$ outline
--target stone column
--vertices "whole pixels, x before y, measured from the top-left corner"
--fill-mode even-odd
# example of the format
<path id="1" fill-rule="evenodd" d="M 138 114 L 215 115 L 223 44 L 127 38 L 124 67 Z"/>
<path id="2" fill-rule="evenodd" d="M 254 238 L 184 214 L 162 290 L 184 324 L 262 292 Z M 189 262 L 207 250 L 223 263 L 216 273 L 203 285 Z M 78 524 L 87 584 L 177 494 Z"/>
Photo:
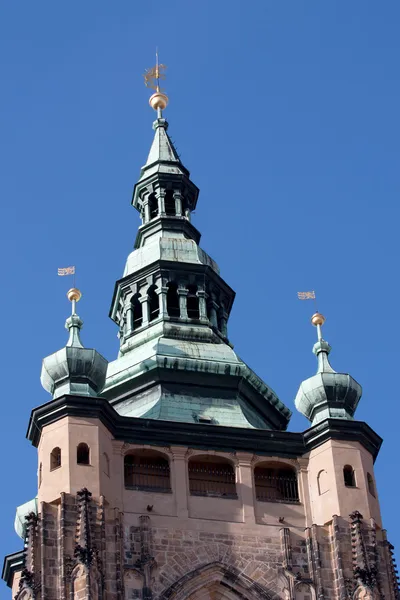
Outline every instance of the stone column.
<path id="1" fill-rule="evenodd" d="M 140 301 L 142 306 L 142 326 L 147 326 L 149 322 L 149 303 L 147 294 L 147 290 L 143 292 L 139 298 Z"/>
<path id="2" fill-rule="evenodd" d="M 178 290 L 177 290 L 179 298 L 180 314 L 180 318 L 183 319 L 188 319 L 187 308 L 187 299 L 188 291 L 187 289 L 182 287 L 178 287 Z"/>
<path id="3" fill-rule="evenodd" d="M 300 468 L 297 472 L 299 493 L 301 502 L 305 508 L 306 523 L 306 527 L 311 527 L 312 523 L 311 504 L 308 473 L 308 459 L 298 458 L 297 461 Z"/>
<path id="4" fill-rule="evenodd" d="M 238 461 L 238 470 L 237 468 L 238 478 L 237 485 L 240 499 L 241 499 L 243 507 L 243 519 L 246 524 L 255 524 L 254 485 L 253 487 L 252 464 L 253 454 L 239 452 L 235 454 Z"/>
<path id="5" fill-rule="evenodd" d="M 206 293 L 204 289 L 203 288 L 199 288 L 197 292 L 197 296 L 199 299 L 199 310 L 200 320 L 204 321 L 208 321 L 207 313 L 206 300 Z"/>
<path id="6" fill-rule="evenodd" d="M 213 327 L 214 326 L 217 330 L 218 328 L 217 311 L 219 307 L 217 303 L 212 299 L 210 305 L 210 315 L 209 319 Z"/>
<path id="7" fill-rule="evenodd" d="M 191 219 L 191 212 L 189 208 L 186 208 L 185 211 L 185 217 L 190 223 Z"/>
<path id="8" fill-rule="evenodd" d="M 166 190 L 162 188 L 158 188 L 156 192 L 156 195 L 158 203 L 158 211 L 160 216 L 165 216 L 165 200 Z"/>
<path id="9" fill-rule="evenodd" d="M 150 221 L 150 211 L 149 198 L 149 194 L 146 192 L 143 199 L 144 219 L 144 223 L 146 223 Z"/>
<path id="10" fill-rule="evenodd" d="M 188 510 L 188 496 L 189 492 L 188 479 L 188 467 L 186 457 L 188 450 L 184 447 L 178 447 L 172 446 L 170 449 L 173 456 L 173 469 L 174 483 L 173 488 L 175 491 L 175 498 L 177 514 L 177 518 L 188 518 L 189 515 Z"/>
<path id="11" fill-rule="evenodd" d="M 132 333 L 133 327 L 133 308 L 130 299 L 126 301 L 125 308 L 125 316 L 126 320 L 125 327 L 125 331 L 126 335 L 130 335 Z"/>
<path id="12" fill-rule="evenodd" d="M 182 195 L 180 191 L 178 190 L 176 191 L 174 191 L 173 195 L 175 202 L 175 209 L 177 217 L 182 215 L 182 205 L 183 207 L 182 199 Z"/>
<path id="13" fill-rule="evenodd" d="M 160 281 L 159 285 L 155 290 L 159 297 L 159 316 L 162 318 L 166 318 L 164 317 L 168 316 L 167 309 L 167 296 L 168 288 L 165 286 L 163 286 L 161 281 Z"/>
<path id="14" fill-rule="evenodd" d="M 221 316 L 221 332 L 224 337 L 228 337 L 227 324 L 228 318 L 228 314 L 223 310 L 222 309 Z"/>

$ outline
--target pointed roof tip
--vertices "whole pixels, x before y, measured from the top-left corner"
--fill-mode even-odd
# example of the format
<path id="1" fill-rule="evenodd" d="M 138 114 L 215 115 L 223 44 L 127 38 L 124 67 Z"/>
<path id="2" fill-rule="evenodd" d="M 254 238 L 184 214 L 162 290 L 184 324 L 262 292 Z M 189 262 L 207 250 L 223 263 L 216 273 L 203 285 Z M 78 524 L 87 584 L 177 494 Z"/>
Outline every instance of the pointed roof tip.
<path id="1" fill-rule="evenodd" d="M 153 124 L 153 129 L 155 130 L 155 134 L 153 142 L 144 168 L 148 167 L 158 162 L 173 162 L 182 165 L 181 161 L 172 141 L 167 133 L 168 123 L 164 118 L 158 118 Z"/>

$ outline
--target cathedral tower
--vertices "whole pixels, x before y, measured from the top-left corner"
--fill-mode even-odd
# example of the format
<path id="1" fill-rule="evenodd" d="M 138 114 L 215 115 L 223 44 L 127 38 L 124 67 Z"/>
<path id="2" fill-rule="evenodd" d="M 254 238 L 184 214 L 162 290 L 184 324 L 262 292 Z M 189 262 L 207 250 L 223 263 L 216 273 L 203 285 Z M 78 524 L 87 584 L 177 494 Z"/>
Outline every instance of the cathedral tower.
<path id="1" fill-rule="evenodd" d="M 291 412 L 268 385 L 236 354 L 229 339 L 228 324 L 235 293 L 221 275 L 217 264 L 200 246 L 200 233 L 190 220 L 200 193 L 174 148 L 163 113 L 169 99 L 157 88 L 149 102 L 156 112 L 153 144 L 133 191 L 132 206 L 139 211 L 142 221 L 121 278 L 116 281 L 109 315 L 118 328 L 120 346 L 117 358 L 110 363 L 95 350 L 83 347 L 80 337 L 82 322 L 76 311 L 80 290 L 70 289 L 71 315 L 65 323 L 70 335 L 65 347 L 43 360 L 41 382 L 52 398 L 31 412 L 27 436 L 38 452 L 38 490 L 36 498 L 17 509 L 16 528 L 24 549 L 5 558 L 3 576 L 15 600 L 201 600 L 205 599 L 256 600 L 344 600 L 352 598 L 398 600 L 398 585 L 392 549 L 382 525 L 373 467 L 382 440 L 367 424 L 354 419 L 362 388 L 350 375 L 333 371 L 329 361 L 330 345 L 322 338 L 323 315 L 315 313 L 317 374 L 301 383 L 294 405 L 310 420 L 310 428 L 303 432 L 286 432 Z"/>

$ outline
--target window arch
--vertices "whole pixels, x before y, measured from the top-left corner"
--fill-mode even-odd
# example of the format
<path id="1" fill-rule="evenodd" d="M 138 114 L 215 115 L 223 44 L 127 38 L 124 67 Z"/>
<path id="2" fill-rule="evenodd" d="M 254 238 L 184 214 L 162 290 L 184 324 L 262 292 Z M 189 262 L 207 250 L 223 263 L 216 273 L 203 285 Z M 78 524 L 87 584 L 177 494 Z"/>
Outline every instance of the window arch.
<path id="1" fill-rule="evenodd" d="M 150 219 L 152 219 L 158 216 L 158 202 L 156 197 L 154 193 L 149 195 L 149 207 Z"/>
<path id="2" fill-rule="evenodd" d="M 329 491 L 328 475 L 326 470 L 321 470 L 318 474 L 317 479 L 319 496 Z"/>
<path id="3" fill-rule="evenodd" d="M 89 446 L 85 443 L 80 443 L 77 447 L 77 464 L 84 465 L 89 465 L 90 463 L 90 451 Z"/>
<path id="4" fill-rule="evenodd" d="M 374 497 L 375 497 L 375 490 L 374 481 L 372 475 L 369 473 L 367 473 L 367 481 L 369 493 Z"/>
<path id="5" fill-rule="evenodd" d="M 235 473 L 233 466 L 228 460 L 222 457 L 205 455 L 206 456 L 197 456 L 190 460 L 188 465 L 189 483 L 189 490 L 191 495 L 196 496 L 223 497 L 224 498 L 237 498 L 236 488 Z"/>
<path id="6" fill-rule="evenodd" d="M 140 294 L 138 293 L 133 296 L 131 300 L 133 317 L 133 330 L 135 330 L 140 327 L 141 327 L 143 320 L 142 304 L 140 300 Z"/>
<path id="7" fill-rule="evenodd" d="M 167 285 L 168 290 L 167 293 L 167 312 L 170 317 L 180 317 L 180 309 L 179 302 L 178 287 L 175 282 L 169 282 Z"/>
<path id="8" fill-rule="evenodd" d="M 155 290 L 156 290 L 156 285 L 155 287 L 154 285 L 149 288 L 148 292 L 149 310 L 149 320 L 150 322 L 158 318 L 160 310 L 159 309 L 159 297 Z"/>
<path id="9" fill-rule="evenodd" d="M 51 471 L 56 469 L 61 466 L 61 450 L 59 447 L 55 447 L 52 451 L 50 455 L 50 469 Z"/>
<path id="10" fill-rule="evenodd" d="M 110 476 L 110 461 L 108 455 L 104 451 L 103 456 L 103 472 L 108 476 Z"/>
<path id="11" fill-rule="evenodd" d="M 199 304 L 199 299 L 197 295 L 197 285 L 188 285 L 187 306 L 187 313 L 189 318 L 194 319 L 200 319 Z"/>
<path id="12" fill-rule="evenodd" d="M 350 465 L 345 465 L 343 469 L 343 471 L 344 483 L 346 487 L 356 487 L 355 473 L 353 467 Z"/>
<path id="13" fill-rule="evenodd" d="M 156 451 L 146 450 L 141 450 L 126 455 L 124 459 L 124 474 L 125 488 L 136 490 L 166 493 L 171 492 L 169 461 L 164 455 Z"/>
<path id="14" fill-rule="evenodd" d="M 171 216 L 176 216 L 176 211 L 175 200 L 173 196 L 173 192 L 172 190 L 168 190 L 166 191 L 165 200 L 165 211 L 166 215 Z"/>
<path id="15" fill-rule="evenodd" d="M 256 495 L 256 499 L 260 501 L 290 503 L 295 502 L 299 502 L 299 498 L 297 476 L 295 469 L 287 465 L 278 462 L 262 463 L 254 468 L 254 478 Z"/>

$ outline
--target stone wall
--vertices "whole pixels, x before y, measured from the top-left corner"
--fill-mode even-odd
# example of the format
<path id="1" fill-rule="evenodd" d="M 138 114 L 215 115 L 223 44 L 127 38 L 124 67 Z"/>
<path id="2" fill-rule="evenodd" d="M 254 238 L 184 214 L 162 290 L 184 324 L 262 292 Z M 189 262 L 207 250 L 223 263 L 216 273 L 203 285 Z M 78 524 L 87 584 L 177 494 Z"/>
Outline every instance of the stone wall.
<path id="1" fill-rule="evenodd" d="M 378 529 L 373 520 L 366 522 L 357 511 L 346 519 L 335 517 L 326 525 L 306 528 L 286 527 L 283 523 L 274 527 L 224 523 L 225 532 L 212 520 L 183 519 L 171 518 L 166 520 L 156 515 L 123 514 L 108 506 L 105 498 L 94 499 L 85 488 L 75 496 L 62 493 L 58 503 L 41 504 L 39 516 L 29 515 L 27 519 L 25 562 L 16 599 L 33 598 L 44 600 L 135 600 L 193 600 L 230 598 L 300 600 L 345 600 L 355 598 L 398 600 L 397 582 L 391 547 L 383 531 Z"/>

